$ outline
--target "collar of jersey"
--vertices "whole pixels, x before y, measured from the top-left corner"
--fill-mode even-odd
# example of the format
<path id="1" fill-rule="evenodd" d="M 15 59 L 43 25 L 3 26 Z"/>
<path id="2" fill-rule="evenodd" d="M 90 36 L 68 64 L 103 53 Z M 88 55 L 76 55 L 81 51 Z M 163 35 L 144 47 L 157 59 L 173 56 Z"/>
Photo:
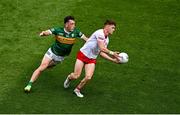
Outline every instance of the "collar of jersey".
<path id="1" fill-rule="evenodd" d="M 69 32 L 64 28 L 64 32 L 68 34 L 69 34 L 73 31 Z"/>

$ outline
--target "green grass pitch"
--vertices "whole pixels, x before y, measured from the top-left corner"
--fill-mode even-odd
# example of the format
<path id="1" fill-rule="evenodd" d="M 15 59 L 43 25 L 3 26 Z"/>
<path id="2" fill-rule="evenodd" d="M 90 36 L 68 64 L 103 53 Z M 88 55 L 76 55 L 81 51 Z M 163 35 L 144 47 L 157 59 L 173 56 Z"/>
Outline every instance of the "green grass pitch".
<path id="1" fill-rule="evenodd" d="M 1 0 L 0 3 L 0 113 L 180 113 L 180 36 L 180 1 L 176 0 Z M 129 55 L 129 62 L 126 64 L 115 64 L 105 60 L 100 57 L 98 59 L 97 65 L 93 79 L 83 90 L 85 97 L 82 99 L 78 98 L 72 93 L 74 88 L 80 79 L 73 82 L 68 90 L 63 89 L 63 83 L 68 74 L 73 71 L 76 54 L 84 42 L 79 40 L 74 46 L 70 56 L 66 58 L 64 62 L 55 67 L 44 72 L 33 86 L 31 94 L 24 94 L 23 89 L 29 80 L 32 73 L 39 65 L 44 54 L 48 48 L 53 43 L 54 39 L 51 35 L 41 39 L 38 35 L 40 31 L 56 26 L 63 26 L 63 18 L 67 15 L 71 15 L 75 16 L 78 28 L 89 37 L 95 30 L 100 29 L 106 19 L 114 19 L 117 23 L 117 27 L 115 33 L 110 38 L 109 48 L 115 50 L 127 52 Z M 84 77 L 82 73 L 81 79 Z"/>

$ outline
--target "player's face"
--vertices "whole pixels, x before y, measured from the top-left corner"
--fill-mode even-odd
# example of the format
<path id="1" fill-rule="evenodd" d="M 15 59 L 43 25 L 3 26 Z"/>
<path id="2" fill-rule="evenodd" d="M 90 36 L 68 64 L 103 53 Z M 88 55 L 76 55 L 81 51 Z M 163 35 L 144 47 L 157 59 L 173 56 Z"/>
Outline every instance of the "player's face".
<path id="1" fill-rule="evenodd" d="M 115 30 L 115 25 L 108 25 L 108 28 L 109 34 L 113 34 L 113 33 Z"/>
<path id="2" fill-rule="evenodd" d="M 75 27 L 75 21 L 73 20 L 69 20 L 65 25 L 66 30 L 69 31 L 73 31 Z"/>

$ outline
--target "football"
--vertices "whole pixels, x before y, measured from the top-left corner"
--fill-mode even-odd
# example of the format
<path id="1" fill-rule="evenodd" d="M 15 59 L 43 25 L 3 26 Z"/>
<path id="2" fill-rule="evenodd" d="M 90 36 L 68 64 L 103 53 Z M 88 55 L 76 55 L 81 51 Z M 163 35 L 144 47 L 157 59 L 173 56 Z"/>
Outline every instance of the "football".
<path id="1" fill-rule="evenodd" d="M 118 62 L 123 63 L 127 63 L 129 59 L 129 57 L 127 53 L 123 52 L 122 52 L 118 55 L 120 56 L 119 59 L 120 61 Z"/>

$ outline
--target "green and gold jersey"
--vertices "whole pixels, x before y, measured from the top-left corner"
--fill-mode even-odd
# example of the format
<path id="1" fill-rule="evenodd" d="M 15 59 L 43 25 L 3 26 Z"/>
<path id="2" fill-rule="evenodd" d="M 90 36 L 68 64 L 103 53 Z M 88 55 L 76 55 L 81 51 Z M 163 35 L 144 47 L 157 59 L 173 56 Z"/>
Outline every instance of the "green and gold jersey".
<path id="1" fill-rule="evenodd" d="M 53 53 L 60 56 L 65 56 L 70 54 L 72 47 L 75 42 L 77 38 L 81 38 L 82 34 L 83 35 L 79 30 L 75 28 L 72 32 L 67 32 L 63 29 L 65 28 L 58 27 L 60 28 L 51 28 L 50 31 L 53 32 L 51 33 L 55 35 L 55 39 L 56 39 L 54 43 L 52 44 L 51 48 Z"/>

